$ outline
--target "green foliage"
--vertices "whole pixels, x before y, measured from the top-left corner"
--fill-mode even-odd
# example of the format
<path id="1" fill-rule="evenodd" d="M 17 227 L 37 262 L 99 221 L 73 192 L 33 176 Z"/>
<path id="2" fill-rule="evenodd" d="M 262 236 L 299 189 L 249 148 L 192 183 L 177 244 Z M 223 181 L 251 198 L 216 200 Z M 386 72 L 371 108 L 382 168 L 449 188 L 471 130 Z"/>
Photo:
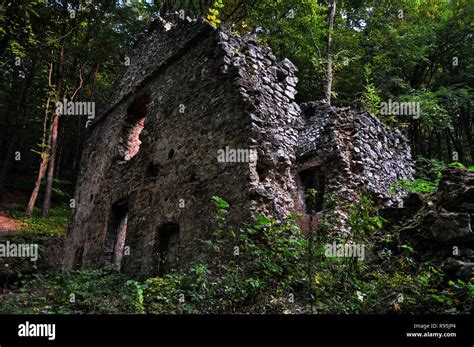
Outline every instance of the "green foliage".
<path id="1" fill-rule="evenodd" d="M 428 91 L 422 91 L 410 90 L 409 93 L 399 96 L 395 101 L 404 102 L 416 103 L 420 105 L 420 118 L 422 122 L 423 130 L 428 131 L 435 129 L 439 130 L 444 129 L 447 127 L 452 128 L 453 124 L 448 112 L 448 111 L 436 92 Z"/>
<path id="2" fill-rule="evenodd" d="M 131 304 L 134 311 L 141 313 L 144 311 L 144 291 L 143 287 L 141 283 L 134 280 L 129 280 L 124 284 L 134 289 L 132 289 L 135 293 L 135 297 L 131 296 L 133 299 L 131 300 Z"/>
<path id="3" fill-rule="evenodd" d="M 214 233 L 219 236 L 222 234 L 222 230 L 224 223 L 225 219 L 225 215 L 227 214 L 229 206 L 228 202 L 217 196 L 212 196 L 212 200 L 214 203 L 216 208 L 216 212 L 214 218 L 214 219 L 216 223 L 216 227 Z"/>
<path id="4" fill-rule="evenodd" d="M 160 314 L 164 314 L 177 313 L 179 305 L 179 295 L 180 293 L 179 288 L 181 279 L 177 276 L 167 275 L 166 276 L 147 279 L 142 287 L 143 289 L 143 304 L 147 313 Z"/>
<path id="5" fill-rule="evenodd" d="M 413 180 L 405 179 L 395 182 L 389 190 L 391 194 L 395 194 L 400 191 L 403 191 L 411 193 L 432 193 L 437 189 L 441 176 L 441 171 L 447 167 L 456 167 L 473 171 L 473 167 L 467 167 L 463 164 L 459 162 L 453 162 L 447 165 L 434 159 L 429 160 L 422 157 L 417 157 L 417 164 L 418 170 L 417 175 L 424 178 L 417 178 Z"/>
<path id="6" fill-rule="evenodd" d="M 395 182 L 390 189 L 390 193 L 395 194 L 400 191 L 404 191 L 412 193 L 431 193 L 436 190 L 438 185 L 438 181 L 435 182 L 423 179 L 418 179 L 412 180 L 406 179 L 402 179 L 402 180 Z"/>
<path id="7" fill-rule="evenodd" d="M 203 241 L 204 250 L 199 253 L 208 255 L 191 265 L 190 270 L 185 277 L 191 299 L 198 308 L 198 312 L 218 312 L 222 310 L 232 312 L 251 303 L 258 307 L 266 301 L 265 293 L 273 292 L 282 294 L 292 292 L 292 288 L 298 281 L 298 271 L 302 268 L 302 264 L 295 266 L 304 259 L 304 250 L 307 243 L 302 237 L 299 229 L 291 217 L 286 221 L 279 223 L 272 219 L 258 214 L 255 221 L 251 226 L 238 231 L 222 229 L 220 233 L 214 233 L 212 239 Z M 218 216 L 221 208 L 217 206 Z M 222 208 L 228 206 L 221 203 Z"/>
<path id="8" fill-rule="evenodd" d="M 446 169 L 446 164 L 442 162 L 435 159 L 428 159 L 421 156 L 416 156 L 416 177 L 431 181 L 435 181 L 440 178 L 441 172 L 445 167 Z"/>
<path id="9" fill-rule="evenodd" d="M 323 202 L 323 207 L 326 211 L 330 212 L 334 210 L 336 206 L 340 203 L 340 201 L 339 197 L 335 194 L 334 194 L 329 193 L 325 195 L 325 198 Z"/>
<path id="10" fill-rule="evenodd" d="M 379 95 L 380 92 L 376 89 L 375 85 L 371 82 L 372 70 L 370 64 L 364 65 L 365 89 L 362 95 L 362 102 L 372 113 L 376 115 L 380 114 L 380 109 L 381 99 Z"/>
<path id="11" fill-rule="evenodd" d="M 214 196 L 213 195 L 212 200 L 215 204 L 217 209 L 217 212 L 218 214 L 225 213 L 229 207 L 229 206 L 228 202 L 217 196 Z"/>
<path id="12" fill-rule="evenodd" d="M 453 162 L 448 165 L 450 167 L 465 168 L 465 167 L 462 163 L 458 162 Z"/>
<path id="13" fill-rule="evenodd" d="M 64 206 L 54 207 L 51 211 L 51 216 L 47 218 L 40 217 L 38 209 L 34 218 L 28 218 L 24 216 L 24 205 L 15 205 L 10 212 L 23 229 L 0 236 L 0 243 L 7 241 L 18 244 L 33 244 L 38 246 L 38 253 L 39 259 L 34 262 L 27 258 L 18 257 L 6 258 L 0 258 L 0 278 L 3 278 L 2 284 L 6 288 L 16 288 L 28 281 L 28 277 L 39 272 L 44 272 L 50 265 L 43 258 L 48 250 L 51 258 L 52 254 L 62 254 L 62 243 L 69 221 L 69 217 L 71 213 L 71 208 Z M 60 259 L 54 259 L 54 261 L 60 261 Z"/>
<path id="14" fill-rule="evenodd" d="M 23 231 L 38 236 L 55 236 L 64 235 L 68 225 L 72 210 L 68 205 L 63 205 L 55 206 L 51 209 L 49 218 L 42 217 L 39 209 L 35 208 L 34 213 L 32 218 L 28 218 L 25 214 L 24 210 L 24 206 L 18 206 L 18 205 L 10 210 L 10 215 L 18 220 L 18 221 L 23 227 Z"/>
<path id="15" fill-rule="evenodd" d="M 379 232 L 383 222 L 369 198 L 364 196 L 359 204 L 350 207 L 350 223 L 354 233 L 353 241 L 362 242 L 372 251 L 363 262 L 352 258 L 329 257 L 325 255 L 325 244 L 334 242 L 329 234 L 319 234 L 314 238 L 309 238 L 300 232 L 295 215 L 281 222 L 259 214 L 249 226 L 236 230 L 227 227 L 223 219 L 220 232 L 201 242 L 195 257 L 183 267 L 164 276 L 149 278 L 143 281 L 129 279 L 112 268 L 99 270 L 70 271 L 52 275 L 33 275 L 19 292 L 6 294 L 2 298 L 0 313 L 146 313 L 160 314 L 193 313 L 321 313 L 466 313 L 473 309 L 473 282 L 448 281 L 440 270 L 432 264 L 413 261 L 416 251 L 408 244 L 397 245 L 398 236 L 392 232 Z M 222 198 L 212 197 L 219 215 L 224 216 L 229 206 Z"/>
<path id="16" fill-rule="evenodd" d="M 34 275 L 26 287 L 21 288 L 20 295 L 12 297 L 4 303 L 0 309 L 0 313 L 58 313 L 62 314 L 81 313 L 90 313 L 94 314 L 105 313 L 117 313 L 121 312 L 140 313 L 140 300 L 135 287 L 122 275 L 111 269 L 101 270 L 71 271 L 53 275 Z"/>
<path id="17" fill-rule="evenodd" d="M 206 17 L 206 19 L 213 27 L 217 27 L 221 22 L 222 21 L 218 18 L 220 13 L 219 10 L 223 8 L 224 8 L 223 0 L 216 0 L 213 5 L 213 6 L 208 9 L 208 13 Z"/>
<path id="18" fill-rule="evenodd" d="M 318 193 L 317 190 L 313 188 L 310 188 L 306 190 L 306 194 L 307 198 L 308 196 L 312 198 L 314 200 L 315 200 Z"/>
<path id="19" fill-rule="evenodd" d="M 349 224 L 351 228 L 351 233 L 353 238 L 359 242 L 363 242 L 367 240 L 371 233 L 378 229 L 381 229 L 384 221 L 382 217 L 379 216 L 377 211 L 372 200 L 368 196 L 362 195 L 359 202 L 356 204 L 352 204 L 349 209 Z"/>
<path id="20" fill-rule="evenodd" d="M 397 127 L 406 129 L 410 137 L 414 154 L 450 161 L 446 154 L 457 148 L 463 163 L 472 163 L 472 138 L 471 113 L 473 102 L 472 82 L 473 72 L 471 23 L 474 13 L 472 4 L 468 1 L 421 1 L 356 2 L 352 1 L 338 3 L 333 36 L 333 65 L 334 70 L 333 91 L 337 96 L 332 103 L 343 106 L 350 105 L 359 100 L 374 113 L 378 114 L 380 101 L 417 102 L 420 106 L 420 118 L 416 120 L 409 116 L 384 115 L 383 120 Z M 269 45 L 279 59 L 288 58 L 294 62 L 299 69 L 298 98 L 302 101 L 322 99 L 326 64 L 328 3 L 308 0 L 258 1 L 234 27 L 242 33 L 250 33 L 258 36 L 258 41 Z M 453 66 L 453 56 L 459 60 L 459 65 Z"/>

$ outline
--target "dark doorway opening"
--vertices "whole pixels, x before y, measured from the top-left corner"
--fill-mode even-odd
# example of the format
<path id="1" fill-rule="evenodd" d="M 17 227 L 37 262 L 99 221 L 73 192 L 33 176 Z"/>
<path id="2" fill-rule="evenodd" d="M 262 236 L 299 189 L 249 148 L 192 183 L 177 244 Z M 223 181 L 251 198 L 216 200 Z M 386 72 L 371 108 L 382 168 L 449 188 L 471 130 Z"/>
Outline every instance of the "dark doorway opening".
<path id="1" fill-rule="evenodd" d="M 323 211 L 323 206 L 325 190 L 325 176 L 323 172 L 318 168 L 312 168 L 300 172 L 299 174 L 304 188 L 304 197 L 306 212 L 308 214 L 312 214 Z"/>
<path id="2" fill-rule="evenodd" d="M 128 211 L 129 209 L 127 200 L 113 204 L 110 212 L 106 238 L 104 248 L 104 263 L 111 263 L 116 265 L 120 270 L 124 250 L 127 230 L 128 218 Z"/>
<path id="3" fill-rule="evenodd" d="M 175 223 L 165 223 L 158 228 L 157 242 L 157 246 L 156 250 L 158 257 L 158 274 L 162 275 L 168 272 L 173 264 L 175 264 L 178 257 L 179 247 L 180 233 L 180 229 L 179 224 Z"/>

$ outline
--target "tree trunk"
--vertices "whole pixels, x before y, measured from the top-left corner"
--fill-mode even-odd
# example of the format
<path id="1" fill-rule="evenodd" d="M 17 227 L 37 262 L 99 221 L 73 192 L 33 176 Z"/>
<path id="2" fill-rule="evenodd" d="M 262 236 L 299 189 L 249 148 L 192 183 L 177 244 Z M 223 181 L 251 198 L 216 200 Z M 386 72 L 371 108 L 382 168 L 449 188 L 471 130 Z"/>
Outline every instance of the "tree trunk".
<path id="1" fill-rule="evenodd" d="M 41 182 L 45 174 L 48 163 L 49 156 L 46 152 L 42 155 L 42 159 L 39 170 L 35 185 L 29 200 L 26 212 L 26 216 L 30 218 L 32 217 L 33 213 L 34 206 L 36 202 L 39 191 L 40 190 Z"/>
<path id="2" fill-rule="evenodd" d="M 52 123 L 51 128 L 51 140 L 50 155 L 46 180 L 46 184 L 44 198 L 43 202 L 42 217 L 49 217 L 51 201 L 51 197 L 52 189 L 55 167 L 55 161 L 57 149 L 58 135 L 59 114 L 55 112 Z M 65 49 L 65 41 L 64 36 L 61 40 L 58 74 L 57 75 L 57 85 L 56 96 L 58 101 L 61 101 L 62 83 L 63 71 L 64 67 Z"/>
<path id="3" fill-rule="evenodd" d="M 47 130 L 49 107 L 51 99 L 49 95 L 48 97 L 45 110 L 43 125 L 42 149 L 41 160 L 37 178 L 35 184 L 34 188 L 30 196 L 26 212 L 27 217 L 31 218 L 33 214 L 33 210 L 37 199 L 41 184 L 41 182 L 45 174 L 49 159 L 51 140 L 51 134 L 49 135 L 47 145 L 46 142 Z M 48 76 L 48 86 L 51 87 L 52 83 L 51 77 L 52 75 L 53 64 L 51 61 Z"/>
<path id="4" fill-rule="evenodd" d="M 49 217 L 50 206 L 51 200 L 52 187 L 54 175 L 56 153 L 57 151 L 58 130 L 59 118 L 59 114 L 55 112 L 51 128 L 51 146 L 49 159 L 48 168 L 46 179 L 46 184 L 44 197 L 43 204 L 42 217 Z"/>
<path id="5" fill-rule="evenodd" d="M 330 12 L 328 20 L 329 23 L 328 28 L 328 33 L 327 56 L 326 78 L 325 95 L 326 100 L 330 105 L 331 101 L 332 85 L 333 80 L 332 63 L 332 34 L 334 25 L 334 21 L 336 10 L 336 4 L 337 0 L 330 0 Z"/>

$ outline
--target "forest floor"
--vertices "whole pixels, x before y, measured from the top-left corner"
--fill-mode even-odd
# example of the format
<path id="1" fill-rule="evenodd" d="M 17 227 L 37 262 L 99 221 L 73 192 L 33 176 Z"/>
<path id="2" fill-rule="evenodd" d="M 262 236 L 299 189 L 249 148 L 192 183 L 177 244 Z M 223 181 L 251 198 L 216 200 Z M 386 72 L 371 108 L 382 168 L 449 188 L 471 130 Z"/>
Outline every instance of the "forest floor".
<path id="1" fill-rule="evenodd" d="M 56 196 L 54 204 L 50 211 L 50 218 L 43 218 L 41 215 L 41 208 L 35 206 L 32 217 L 26 217 L 25 210 L 28 202 L 29 194 L 27 189 L 21 185 L 19 187 L 11 188 L 5 191 L 0 194 L 0 233 L 21 232 L 31 232 L 38 235 L 43 235 L 58 236 L 63 234 L 67 228 L 71 211 L 68 205 L 67 205 Z M 38 201 L 37 205 L 41 205 Z"/>
<path id="2" fill-rule="evenodd" d="M 0 232 L 15 232 L 21 230 L 22 228 L 21 224 L 15 219 L 5 215 L 1 212 L 0 213 Z"/>
<path id="3" fill-rule="evenodd" d="M 51 209 L 49 218 L 42 218 L 41 209 L 36 207 L 32 217 L 26 217 L 25 212 L 28 199 L 28 193 L 19 189 L 11 189 L 0 194 L 0 243 L 7 242 L 25 244 L 37 244 L 41 253 L 39 262 L 33 262 L 28 258 L 22 258 L 0 259 L 0 304 L 8 299 L 15 300 L 20 294 L 20 279 L 25 278 L 25 284 L 36 275 L 43 273 L 56 272 L 60 269 L 62 250 L 62 239 L 68 225 L 71 209 L 66 205 L 57 202 Z"/>
<path id="4" fill-rule="evenodd" d="M 176 314 L 256 313 L 385 314 L 418 314 L 423 313 L 462 314 L 472 312 L 474 301 L 474 287 L 471 281 L 465 281 L 446 276 L 436 262 L 422 260 L 420 254 L 408 244 L 400 243 L 399 229 L 386 227 L 375 233 L 380 217 L 370 201 L 365 199 L 361 206 L 353 206 L 351 216 L 357 235 L 362 235 L 358 242 L 371 251 L 363 263 L 349 257 L 326 256 L 326 245 L 334 241 L 332 236 L 323 233 L 309 240 L 298 228 L 295 219 L 289 219 L 283 223 L 261 216 L 237 233 L 224 223 L 205 239 L 198 243 L 188 260 L 183 258 L 180 268 L 170 270 L 166 275 L 148 278 L 120 272 L 112 265 L 103 268 L 62 271 L 63 242 L 72 211 L 66 200 L 53 204 L 49 218 L 41 217 L 41 208 L 35 208 L 32 218 L 25 217 L 26 195 L 14 191 L 10 196 L 2 195 L 0 205 L 0 215 L 20 225 L 18 232 L 0 233 L 0 243 L 4 239 L 15 243 L 38 244 L 41 255 L 37 262 L 27 258 L 0 259 L 0 314 L 117 314 L 121 313 Z M 228 203 L 217 196 L 213 201 L 216 205 L 215 218 L 225 221 Z M 239 258 L 224 255 L 235 251 L 235 244 L 239 244 Z M 371 234 L 364 234 L 365 230 L 372 230 Z"/>
<path id="5" fill-rule="evenodd" d="M 26 198 L 23 194 L 19 193 L 6 192 L 0 196 L 0 232 L 14 232 L 21 231 L 24 227 L 19 219 L 17 219 L 9 215 L 9 211 L 11 210 L 14 205 L 23 204 L 25 203 Z"/>

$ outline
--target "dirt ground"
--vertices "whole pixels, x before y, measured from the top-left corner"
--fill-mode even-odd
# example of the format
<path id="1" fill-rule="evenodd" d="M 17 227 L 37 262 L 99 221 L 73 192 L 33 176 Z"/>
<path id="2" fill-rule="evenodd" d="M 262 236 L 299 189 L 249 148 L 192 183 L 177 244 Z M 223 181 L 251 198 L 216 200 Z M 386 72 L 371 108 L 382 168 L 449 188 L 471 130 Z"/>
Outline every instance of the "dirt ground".
<path id="1" fill-rule="evenodd" d="M 25 196 L 19 193 L 3 192 L 0 196 L 0 232 L 13 232 L 18 231 L 22 229 L 21 225 L 16 219 L 9 217 L 8 212 L 12 204 L 17 203 L 25 203 Z"/>
<path id="2" fill-rule="evenodd" d="M 21 230 L 21 225 L 14 219 L 4 215 L 1 211 L 0 213 L 0 232 L 13 232 Z"/>

